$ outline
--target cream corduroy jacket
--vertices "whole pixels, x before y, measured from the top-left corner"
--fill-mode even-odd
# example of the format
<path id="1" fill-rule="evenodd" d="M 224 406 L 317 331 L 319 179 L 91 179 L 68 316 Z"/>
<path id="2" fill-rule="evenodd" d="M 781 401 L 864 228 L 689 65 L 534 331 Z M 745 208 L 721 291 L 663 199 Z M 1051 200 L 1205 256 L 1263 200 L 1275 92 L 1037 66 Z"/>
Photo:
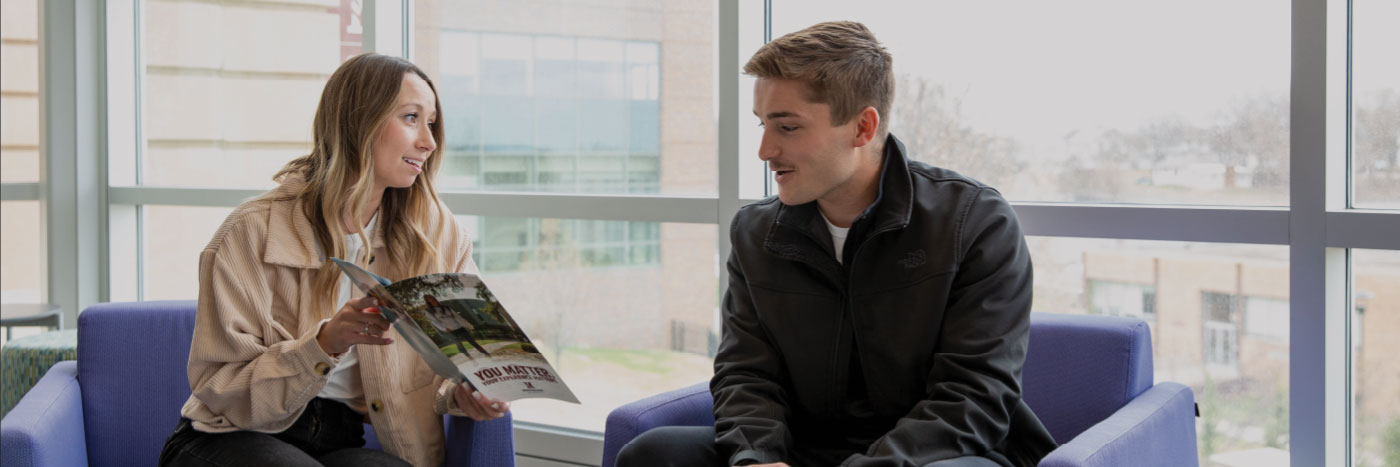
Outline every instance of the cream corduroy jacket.
<path id="1" fill-rule="evenodd" d="M 238 206 L 224 221 L 200 255 L 197 315 L 187 370 L 192 394 L 182 408 L 182 415 L 194 421 L 196 430 L 215 433 L 245 430 L 275 434 L 289 427 L 327 383 L 327 372 L 338 360 L 324 352 L 315 340 L 320 321 L 331 316 L 341 304 L 325 310 L 313 307 L 315 272 L 324 262 L 300 199 L 294 196 L 303 185 L 298 179 Z M 453 383 L 437 376 L 407 344 L 391 330 L 384 334 L 395 342 L 384 346 L 362 345 L 357 347 L 365 400 L 353 408 L 366 413 L 384 450 L 417 466 L 440 466 L 444 457 L 443 413 L 465 416 L 452 399 Z M 470 257 L 470 239 L 445 207 L 440 207 L 439 221 L 448 222 L 439 252 L 449 256 L 453 272 L 478 272 Z M 388 259 L 380 225 L 373 228 L 371 255 Z M 385 261 L 368 265 L 371 271 L 387 277 Z"/>

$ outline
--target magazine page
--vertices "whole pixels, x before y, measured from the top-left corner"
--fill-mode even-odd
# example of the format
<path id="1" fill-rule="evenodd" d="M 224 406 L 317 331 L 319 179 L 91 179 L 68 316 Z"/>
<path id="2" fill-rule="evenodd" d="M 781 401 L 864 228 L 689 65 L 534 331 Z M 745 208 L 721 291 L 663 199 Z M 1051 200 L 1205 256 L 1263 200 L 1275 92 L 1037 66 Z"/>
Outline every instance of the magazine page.
<path id="1" fill-rule="evenodd" d="M 332 259 L 362 291 L 378 300 L 381 312 L 397 331 L 437 374 L 449 380 L 468 383 L 489 397 L 506 401 L 537 397 L 579 402 L 548 362 L 477 275 L 463 273 L 428 274 L 392 283 L 338 257 Z"/>
<path id="2" fill-rule="evenodd" d="M 461 383 L 467 381 L 466 377 L 453 362 L 439 351 L 439 346 L 413 319 L 402 319 L 408 316 L 403 305 L 385 287 L 389 285 L 389 281 L 365 270 L 352 263 L 336 258 L 331 258 L 361 291 L 376 298 L 380 312 L 391 324 L 395 330 L 424 360 L 434 372 L 446 379 Z"/>
<path id="3" fill-rule="evenodd" d="M 551 398 L 577 403 L 576 398 L 549 363 L 478 276 L 466 273 L 441 273 L 420 276 L 396 282 L 386 288 L 406 315 L 405 321 L 412 321 L 432 340 L 438 354 L 447 358 L 473 386 L 489 397 L 507 401 L 534 397 Z"/>

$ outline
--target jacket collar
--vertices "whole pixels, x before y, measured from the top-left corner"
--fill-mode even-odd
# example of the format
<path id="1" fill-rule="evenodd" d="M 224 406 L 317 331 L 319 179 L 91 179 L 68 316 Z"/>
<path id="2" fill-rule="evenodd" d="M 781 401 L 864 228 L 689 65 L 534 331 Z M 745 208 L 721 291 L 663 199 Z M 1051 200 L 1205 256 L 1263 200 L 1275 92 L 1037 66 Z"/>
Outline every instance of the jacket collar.
<path id="1" fill-rule="evenodd" d="M 318 268 L 326 264 L 326 259 L 318 246 L 312 225 L 304 210 L 305 204 L 304 199 L 298 196 L 306 182 L 297 176 L 289 176 L 284 183 L 267 194 L 271 204 L 263 262 L 304 269 Z M 377 216 L 377 220 L 371 232 L 371 252 L 381 249 L 385 243 L 383 235 L 382 219 Z"/>
<path id="2" fill-rule="evenodd" d="M 858 240 L 869 233 L 906 227 L 909 223 L 913 205 L 913 189 L 904 144 L 891 133 L 886 139 L 883 149 L 883 162 L 876 199 L 853 223 L 850 237 Z M 792 239 L 780 234 L 780 227 L 798 230 L 827 248 L 828 258 L 834 250 L 816 201 L 790 207 L 781 204 L 774 224 L 765 242 L 766 249 L 773 254 L 799 260 L 806 259 L 792 245 Z"/>

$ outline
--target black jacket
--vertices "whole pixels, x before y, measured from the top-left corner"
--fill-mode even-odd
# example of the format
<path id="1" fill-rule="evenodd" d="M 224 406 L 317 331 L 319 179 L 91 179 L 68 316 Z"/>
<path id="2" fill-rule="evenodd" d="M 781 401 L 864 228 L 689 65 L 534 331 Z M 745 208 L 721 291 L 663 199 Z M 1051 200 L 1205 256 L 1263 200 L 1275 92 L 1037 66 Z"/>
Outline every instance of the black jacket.
<path id="1" fill-rule="evenodd" d="M 853 222 L 844 250 L 844 266 L 835 260 L 831 238 L 815 202 L 789 207 L 772 198 L 741 208 L 731 224 L 732 253 L 728 261 L 729 285 L 723 304 L 723 332 L 712 381 L 717 443 L 732 463 L 775 462 L 869 466 L 919 466 L 942 459 L 978 454 L 1008 465 L 1033 465 L 1056 445 L 1021 397 L 1021 371 L 1027 347 L 1032 289 L 1032 263 L 1012 208 L 994 189 L 956 173 L 906 159 L 904 145 L 891 135 L 884 145 L 884 161 L 877 200 Z"/>

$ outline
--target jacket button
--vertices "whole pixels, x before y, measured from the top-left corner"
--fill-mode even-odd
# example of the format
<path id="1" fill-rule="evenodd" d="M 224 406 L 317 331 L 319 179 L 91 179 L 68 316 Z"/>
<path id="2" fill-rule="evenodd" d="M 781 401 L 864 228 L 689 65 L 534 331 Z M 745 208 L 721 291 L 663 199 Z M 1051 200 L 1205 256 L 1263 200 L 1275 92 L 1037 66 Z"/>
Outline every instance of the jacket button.
<path id="1" fill-rule="evenodd" d="M 383 408 L 383 404 L 381 400 L 376 399 L 370 403 L 370 409 L 374 412 L 379 413 Z"/>
<path id="2" fill-rule="evenodd" d="M 315 370 L 319 375 L 324 376 L 328 374 L 330 370 L 330 366 L 324 362 L 320 362 L 315 365 Z"/>

